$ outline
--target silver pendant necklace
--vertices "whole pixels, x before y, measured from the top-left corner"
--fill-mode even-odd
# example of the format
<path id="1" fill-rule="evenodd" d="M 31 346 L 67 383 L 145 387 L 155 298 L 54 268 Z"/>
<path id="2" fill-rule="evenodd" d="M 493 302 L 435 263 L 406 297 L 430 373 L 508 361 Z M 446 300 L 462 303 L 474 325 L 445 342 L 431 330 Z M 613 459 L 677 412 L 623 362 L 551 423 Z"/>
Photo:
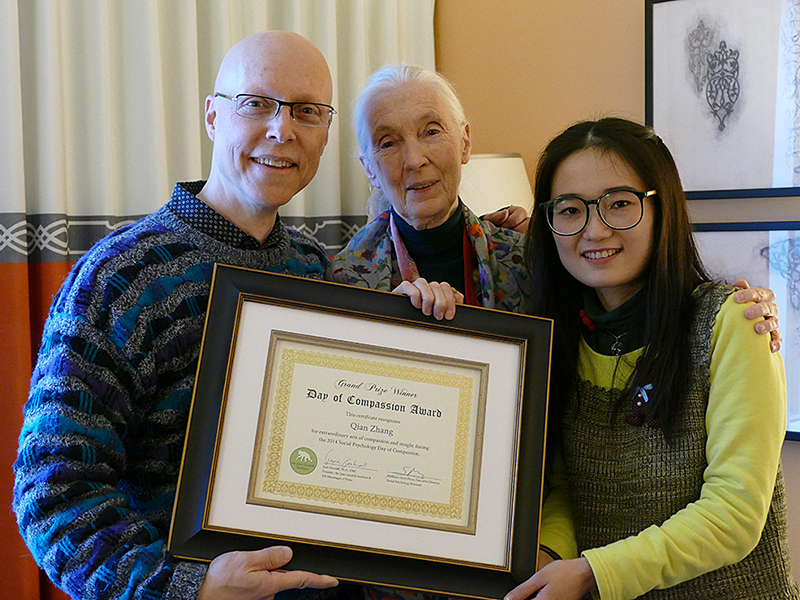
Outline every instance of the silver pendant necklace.
<path id="1" fill-rule="evenodd" d="M 608 333 L 615 338 L 614 342 L 611 346 L 611 351 L 614 356 L 618 356 L 622 354 L 623 349 L 623 345 L 620 339 L 630 332 L 625 332 L 619 335 L 615 335 L 615 334 L 609 331 Z"/>

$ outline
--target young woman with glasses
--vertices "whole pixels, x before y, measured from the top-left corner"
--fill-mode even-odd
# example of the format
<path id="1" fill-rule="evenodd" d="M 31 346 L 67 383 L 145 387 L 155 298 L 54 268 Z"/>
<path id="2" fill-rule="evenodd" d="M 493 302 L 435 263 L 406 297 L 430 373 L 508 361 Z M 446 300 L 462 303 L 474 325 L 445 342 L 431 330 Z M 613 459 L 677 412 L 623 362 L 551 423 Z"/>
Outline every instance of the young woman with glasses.
<path id="1" fill-rule="evenodd" d="M 695 250 L 684 196 L 675 164 L 665 144 L 648 128 L 617 118 L 575 124 L 549 143 L 540 160 L 536 177 L 534 210 L 525 257 L 533 283 L 530 312 L 556 320 L 550 400 L 551 458 L 563 458 L 572 503 L 547 509 L 572 515 L 580 556 L 575 559 L 553 548 L 564 560 L 554 560 L 509 594 L 506 600 L 579 598 L 588 591 L 598 591 L 602 600 L 645 597 L 714 599 L 799 598 L 798 589 L 789 571 L 783 479 L 779 461 L 785 429 L 786 391 L 782 360 L 741 316 L 741 307 L 733 303 L 732 287 L 711 281 Z"/>

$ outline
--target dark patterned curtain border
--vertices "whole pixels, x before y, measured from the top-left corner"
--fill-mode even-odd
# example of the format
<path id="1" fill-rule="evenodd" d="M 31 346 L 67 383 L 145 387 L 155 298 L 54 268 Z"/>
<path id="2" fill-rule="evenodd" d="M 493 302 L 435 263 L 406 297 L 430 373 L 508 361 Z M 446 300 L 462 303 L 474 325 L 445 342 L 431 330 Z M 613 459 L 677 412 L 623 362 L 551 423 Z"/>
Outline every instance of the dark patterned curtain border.
<path id="1" fill-rule="evenodd" d="M 62 214 L 28 215 L 21 213 L 0 213 L 0 263 L 30 262 L 75 262 L 97 241 L 120 226 L 133 222 L 142 216 L 70 216 Z M 284 222 L 317 239 L 329 255 L 336 254 L 366 222 L 366 216 L 332 216 L 307 218 L 301 217 L 282 217 Z"/>
<path id="2" fill-rule="evenodd" d="M 325 250 L 329 256 L 338 253 L 366 222 L 367 218 L 363 216 L 304 217 L 281 217 L 284 222 L 307 234 L 316 239 Z"/>

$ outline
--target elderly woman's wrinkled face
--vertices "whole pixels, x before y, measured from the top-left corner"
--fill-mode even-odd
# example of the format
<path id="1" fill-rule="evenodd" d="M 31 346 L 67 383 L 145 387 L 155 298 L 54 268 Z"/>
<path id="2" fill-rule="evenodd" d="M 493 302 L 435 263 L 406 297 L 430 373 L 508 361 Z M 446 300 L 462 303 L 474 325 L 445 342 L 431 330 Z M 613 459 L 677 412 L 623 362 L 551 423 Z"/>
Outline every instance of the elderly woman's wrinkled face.
<path id="1" fill-rule="evenodd" d="M 361 159 L 368 177 L 374 186 L 382 189 L 397 213 L 418 230 L 435 227 L 445 222 L 456 210 L 462 165 L 468 161 L 471 147 L 468 124 L 462 127 L 456 123 L 439 91 L 430 84 L 414 82 L 383 91 L 376 96 L 370 116 L 371 140 L 371 155 Z"/>

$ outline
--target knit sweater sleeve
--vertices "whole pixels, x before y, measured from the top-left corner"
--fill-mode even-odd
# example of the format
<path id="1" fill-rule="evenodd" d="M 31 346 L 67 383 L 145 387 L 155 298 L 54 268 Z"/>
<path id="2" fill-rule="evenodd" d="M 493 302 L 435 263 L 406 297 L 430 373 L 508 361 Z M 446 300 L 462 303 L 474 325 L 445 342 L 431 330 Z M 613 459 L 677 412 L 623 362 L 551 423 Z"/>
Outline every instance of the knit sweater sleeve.
<path id="1" fill-rule="evenodd" d="M 577 556 L 577 547 L 572 510 L 572 506 L 567 478 L 566 467 L 561 452 L 554 449 L 548 457 L 545 473 L 546 495 L 543 503 L 541 521 L 540 548 L 551 554 L 554 558 L 571 559 Z"/>
<path id="2" fill-rule="evenodd" d="M 786 385 L 781 355 L 770 353 L 768 336 L 759 336 L 742 313 L 744 308 L 729 296 L 717 315 L 711 339 L 710 392 L 706 416 L 707 438 L 705 449 L 707 461 L 700 497 L 659 526 L 650 526 L 639 534 L 602 547 L 583 552 L 594 573 L 602 600 L 632 599 L 654 588 L 666 588 L 714 569 L 740 561 L 757 545 L 766 520 L 775 483 L 786 422 Z"/>
<path id="3" fill-rule="evenodd" d="M 191 390 L 188 385 L 196 365 L 190 352 L 181 357 L 165 339 L 151 340 L 172 363 L 164 371 L 174 378 L 168 391 L 156 397 L 151 390 L 164 389 L 165 379 L 148 383 L 125 349 L 125 319 L 109 310 L 86 310 L 96 299 L 100 286 L 80 279 L 80 263 L 55 299 L 48 318 L 25 412 L 15 470 L 14 507 L 21 533 L 37 561 L 54 583 L 73 597 L 85 600 L 195 598 L 207 567 L 177 560 L 166 552 L 166 539 Z M 105 290 L 106 296 L 125 287 L 120 273 Z M 171 338 L 184 345 L 190 338 L 175 334 Z M 115 325 L 102 328 L 98 322 L 104 320 Z M 174 306 L 173 315 L 182 309 Z"/>

